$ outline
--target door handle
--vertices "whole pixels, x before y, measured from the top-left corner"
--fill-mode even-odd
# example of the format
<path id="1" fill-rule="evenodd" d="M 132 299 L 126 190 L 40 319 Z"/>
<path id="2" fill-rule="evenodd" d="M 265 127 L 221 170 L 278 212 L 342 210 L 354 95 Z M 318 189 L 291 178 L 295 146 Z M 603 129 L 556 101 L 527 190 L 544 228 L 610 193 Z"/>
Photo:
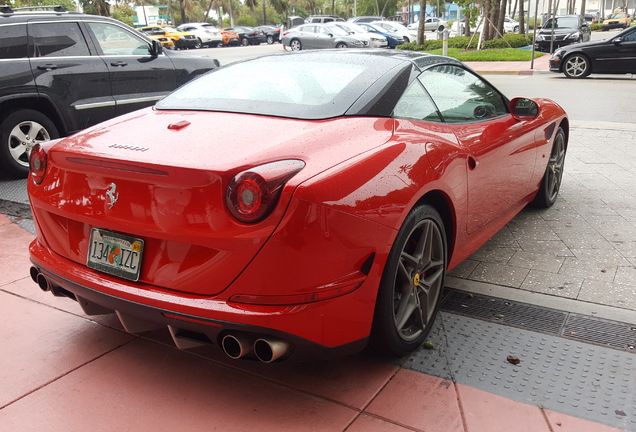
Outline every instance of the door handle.
<path id="1" fill-rule="evenodd" d="M 127 66 L 127 62 L 122 61 L 119 61 L 115 62 L 110 62 L 111 66 L 116 67 L 122 67 Z"/>
<path id="2" fill-rule="evenodd" d="M 40 70 L 54 70 L 58 68 L 58 66 L 53 64 L 43 64 L 45 65 L 41 65 L 37 66 L 37 69 Z"/>

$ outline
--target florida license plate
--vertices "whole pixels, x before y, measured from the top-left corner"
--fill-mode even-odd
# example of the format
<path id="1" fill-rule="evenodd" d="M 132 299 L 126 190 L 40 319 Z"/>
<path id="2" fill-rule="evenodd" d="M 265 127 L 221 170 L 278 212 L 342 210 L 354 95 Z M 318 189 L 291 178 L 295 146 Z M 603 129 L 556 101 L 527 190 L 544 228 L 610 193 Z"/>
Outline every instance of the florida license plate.
<path id="1" fill-rule="evenodd" d="M 135 281 L 139 279 L 142 255 L 143 254 L 144 240 L 96 228 L 92 228 L 90 244 L 87 261 L 87 267 L 95 269 L 116 276 Z"/>

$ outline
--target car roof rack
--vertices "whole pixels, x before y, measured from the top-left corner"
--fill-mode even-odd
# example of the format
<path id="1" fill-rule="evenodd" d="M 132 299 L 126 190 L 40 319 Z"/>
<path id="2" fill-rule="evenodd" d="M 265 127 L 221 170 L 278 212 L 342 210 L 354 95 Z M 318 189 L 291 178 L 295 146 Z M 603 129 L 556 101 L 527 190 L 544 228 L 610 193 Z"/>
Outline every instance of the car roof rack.
<path id="1" fill-rule="evenodd" d="M 10 6 L 5 5 L 0 7 L 3 13 L 12 13 L 18 11 L 44 11 L 63 12 L 67 12 L 66 8 L 61 5 L 49 5 L 31 6 L 27 6 L 15 8 L 11 8 Z"/>

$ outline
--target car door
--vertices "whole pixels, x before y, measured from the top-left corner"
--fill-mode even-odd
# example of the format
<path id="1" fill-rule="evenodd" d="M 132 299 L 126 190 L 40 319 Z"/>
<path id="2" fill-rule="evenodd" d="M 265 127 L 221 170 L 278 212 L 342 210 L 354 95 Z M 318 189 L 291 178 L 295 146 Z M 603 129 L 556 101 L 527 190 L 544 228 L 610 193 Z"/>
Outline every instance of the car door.
<path id="1" fill-rule="evenodd" d="M 604 46 L 602 52 L 597 53 L 597 60 L 593 67 L 593 72 L 626 73 L 636 73 L 636 27 L 633 27 L 629 32 L 621 34 L 622 36 L 611 39 L 611 44 Z"/>
<path id="2" fill-rule="evenodd" d="M 302 45 L 302 49 L 315 49 L 317 46 L 317 30 L 315 25 L 306 25 L 298 28 L 297 32 L 300 32 L 300 38 Z"/>
<path id="3" fill-rule="evenodd" d="M 30 63 L 38 92 L 53 101 L 58 108 L 66 124 L 69 133 L 74 132 L 113 117 L 115 113 L 115 104 L 110 83 L 108 69 L 97 53 L 91 50 L 77 21 L 62 21 L 52 22 L 30 21 L 28 25 Z"/>
<path id="4" fill-rule="evenodd" d="M 100 55 L 108 70 L 115 104 L 116 116 L 152 105 L 177 87 L 175 69 L 171 59 L 164 54 L 151 55 L 149 42 L 123 26 L 113 23 L 101 21 L 85 21 L 87 30 L 98 48 Z"/>
<path id="5" fill-rule="evenodd" d="M 317 26 L 316 33 L 316 48 L 323 49 L 329 48 L 333 48 L 335 42 L 333 31 L 327 27 L 320 25 L 322 26 Z"/>
<path id="6" fill-rule="evenodd" d="M 533 177 L 539 144 L 531 122 L 519 122 L 510 115 L 507 101 L 496 89 L 476 75 L 457 65 L 441 65 L 426 70 L 418 78 L 436 104 L 443 121 L 456 136 L 466 154 L 468 200 L 466 232 L 471 234 L 493 221 L 503 218 L 532 192 L 531 181 Z"/>

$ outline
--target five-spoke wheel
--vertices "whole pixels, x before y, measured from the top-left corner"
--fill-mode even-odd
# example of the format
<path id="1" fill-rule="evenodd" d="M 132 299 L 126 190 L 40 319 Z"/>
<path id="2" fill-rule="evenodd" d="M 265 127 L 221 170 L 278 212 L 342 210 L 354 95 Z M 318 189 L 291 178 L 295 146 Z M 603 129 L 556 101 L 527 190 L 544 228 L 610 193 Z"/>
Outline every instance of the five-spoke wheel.
<path id="1" fill-rule="evenodd" d="M 534 205 L 541 208 L 547 208 L 552 206 L 556 200 L 560 189 L 563 174 L 566 151 L 566 139 L 563 129 L 559 127 L 555 136 L 550 156 L 540 188 L 533 202 Z"/>
<path id="2" fill-rule="evenodd" d="M 402 356 L 415 349 L 423 342 L 430 331 L 438 310 L 447 264 L 447 245 L 444 225 L 438 212 L 432 206 L 422 205 L 412 210 L 407 217 L 394 243 L 384 271 L 378 297 L 372 338 L 374 346 L 381 351 L 398 356 Z"/>
<path id="3" fill-rule="evenodd" d="M 590 74 L 590 63 L 587 57 L 583 55 L 579 54 L 575 54 L 568 57 L 564 60 L 563 68 L 563 72 L 567 78 L 583 78 Z"/>

